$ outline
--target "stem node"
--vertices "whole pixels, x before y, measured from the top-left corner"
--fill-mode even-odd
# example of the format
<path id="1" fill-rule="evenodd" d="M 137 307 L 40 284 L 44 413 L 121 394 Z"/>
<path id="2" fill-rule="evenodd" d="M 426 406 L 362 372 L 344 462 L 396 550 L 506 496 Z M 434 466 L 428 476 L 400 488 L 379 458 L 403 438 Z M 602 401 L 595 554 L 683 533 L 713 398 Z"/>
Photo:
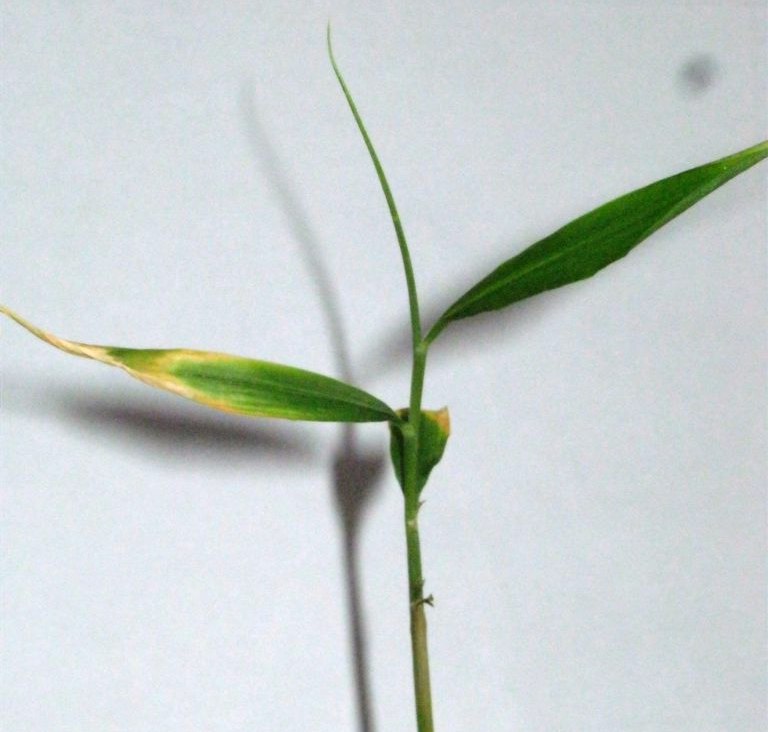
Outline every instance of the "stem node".
<path id="1" fill-rule="evenodd" d="M 432 594 L 431 594 L 426 597 L 423 597 L 415 601 L 412 605 L 414 608 L 425 604 L 431 606 L 429 607 L 434 607 L 434 598 Z"/>

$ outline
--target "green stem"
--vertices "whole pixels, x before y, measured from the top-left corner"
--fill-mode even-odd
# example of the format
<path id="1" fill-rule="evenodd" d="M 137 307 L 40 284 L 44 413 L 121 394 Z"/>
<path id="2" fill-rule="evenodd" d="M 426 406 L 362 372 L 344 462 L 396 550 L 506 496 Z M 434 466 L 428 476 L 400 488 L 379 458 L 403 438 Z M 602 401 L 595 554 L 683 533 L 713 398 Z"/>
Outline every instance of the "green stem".
<path id="1" fill-rule="evenodd" d="M 330 24 L 327 31 L 328 52 L 333 69 L 371 158 L 390 213 L 401 255 L 408 292 L 413 349 L 413 361 L 408 419 L 398 425 L 402 432 L 404 444 L 403 486 L 405 498 L 405 524 L 408 572 L 410 619 L 415 700 L 418 732 L 434 732 L 427 641 L 427 630 L 424 604 L 431 604 L 431 597 L 425 598 L 423 594 L 424 581 L 422 571 L 418 520 L 420 487 L 418 465 L 421 406 L 428 342 L 422 339 L 416 283 L 407 242 L 395 201 L 382 166 L 356 106 L 333 55 Z"/>
<path id="2" fill-rule="evenodd" d="M 408 424 L 403 426 L 404 452 L 405 529 L 406 534 L 410 619 L 414 688 L 418 732 L 434 732 L 432 708 L 426 620 L 424 605 L 432 602 L 430 597 L 425 599 L 418 520 L 420 505 L 418 475 L 419 431 L 421 415 L 421 401 L 426 363 L 427 345 L 421 342 L 415 350 Z"/>
<path id="3" fill-rule="evenodd" d="M 432 601 L 422 595 L 424 582 L 421 569 L 420 545 L 417 514 L 418 508 L 414 511 L 406 507 L 406 532 L 408 559 L 411 643 L 417 726 L 418 732 L 433 732 L 434 728 L 432 708 L 429 662 L 427 639 L 427 626 L 424 605 Z"/>

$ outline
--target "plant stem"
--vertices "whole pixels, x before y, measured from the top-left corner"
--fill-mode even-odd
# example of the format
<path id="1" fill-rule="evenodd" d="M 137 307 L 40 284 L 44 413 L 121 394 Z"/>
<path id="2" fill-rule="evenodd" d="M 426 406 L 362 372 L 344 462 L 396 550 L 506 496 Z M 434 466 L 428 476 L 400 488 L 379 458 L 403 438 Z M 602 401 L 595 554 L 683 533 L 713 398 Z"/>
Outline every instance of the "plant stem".
<path id="1" fill-rule="evenodd" d="M 410 625 L 415 701 L 418 732 L 434 732 L 432 709 L 430 676 L 427 638 L 427 626 L 424 605 L 432 600 L 423 597 L 423 588 L 424 582 L 422 574 L 418 522 L 418 503 L 414 510 L 406 504 L 405 518 L 408 559 L 410 615 Z"/>
<path id="2" fill-rule="evenodd" d="M 410 619 L 414 689 L 418 732 L 434 732 L 432 708 L 426 621 L 424 605 L 431 604 L 431 597 L 425 599 L 418 522 L 418 515 L 420 507 L 418 462 L 419 440 L 419 430 L 421 418 L 421 401 L 428 345 L 421 343 L 415 348 L 411 387 L 411 394 L 408 423 L 403 426 L 404 450 L 404 472 L 405 526 L 407 553 Z"/>
<path id="3" fill-rule="evenodd" d="M 405 523 L 409 588 L 410 621 L 415 699 L 418 732 L 434 732 L 433 724 L 426 622 L 424 605 L 432 602 L 431 597 L 425 598 L 423 594 L 424 579 L 422 573 L 418 518 L 420 502 L 419 468 L 418 464 L 422 393 L 429 341 L 423 340 L 416 283 L 407 241 L 397 207 L 383 168 L 352 97 L 334 57 L 329 23 L 327 31 L 327 47 L 333 69 L 372 161 L 389 210 L 401 255 L 408 293 L 413 352 L 413 359 L 408 420 L 398 425 L 403 437 L 403 487 L 405 498 Z"/>

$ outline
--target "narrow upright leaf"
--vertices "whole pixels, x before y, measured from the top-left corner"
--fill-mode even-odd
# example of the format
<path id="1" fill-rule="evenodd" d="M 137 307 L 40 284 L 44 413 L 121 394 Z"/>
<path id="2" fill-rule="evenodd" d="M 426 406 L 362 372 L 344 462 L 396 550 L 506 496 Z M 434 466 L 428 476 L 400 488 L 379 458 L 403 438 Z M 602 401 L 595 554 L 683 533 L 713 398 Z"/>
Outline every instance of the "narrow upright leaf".
<path id="1" fill-rule="evenodd" d="M 332 67 L 369 154 L 374 167 L 389 210 L 401 255 L 408 292 L 411 326 L 414 350 L 421 340 L 421 326 L 415 278 L 408 246 L 400 216 L 392 192 L 382 165 L 349 89 L 345 81 L 335 58 L 332 45 L 331 27 L 329 22 L 327 29 L 327 49 Z"/>
<path id="2" fill-rule="evenodd" d="M 450 419 L 448 409 L 444 408 L 436 411 L 428 410 L 422 410 L 419 423 L 418 488 L 419 493 L 423 489 L 432 470 L 441 461 L 450 432 Z M 404 487 L 404 443 L 402 433 L 397 425 L 390 423 L 390 453 L 396 476 L 402 488 Z M 401 409 L 396 412 L 403 420 L 407 420 L 409 409 Z"/>
<path id="3" fill-rule="evenodd" d="M 183 349 L 138 349 L 84 344 L 61 339 L 36 327 L 7 308 L 0 306 L 0 312 L 11 318 L 42 340 L 65 352 L 98 361 L 119 368 L 145 383 L 192 400 L 214 409 L 251 416 L 271 417 L 295 420 L 353 422 L 389 421 L 398 418 L 393 410 L 377 398 L 355 387 L 332 378 L 297 368 L 220 353 Z"/>
<path id="4" fill-rule="evenodd" d="M 623 256 L 658 229 L 711 192 L 768 156 L 768 140 L 735 154 L 666 178 L 613 200 L 576 219 L 502 264 L 457 300 L 437 321 L 426 338 L 431 341 L 452 321 L 503 307 L 545 291 L 587 278 Z"/>

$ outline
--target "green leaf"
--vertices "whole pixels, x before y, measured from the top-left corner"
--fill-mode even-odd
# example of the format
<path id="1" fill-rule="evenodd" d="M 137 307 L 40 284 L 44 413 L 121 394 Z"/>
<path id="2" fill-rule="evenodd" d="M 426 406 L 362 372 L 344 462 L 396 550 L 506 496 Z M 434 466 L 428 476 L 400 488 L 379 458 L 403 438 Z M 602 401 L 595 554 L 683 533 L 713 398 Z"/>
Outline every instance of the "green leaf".
<path id="1" fill-rule="evenodd" d="M 399 213 L 383 167 L 352 96 L 334 56 L 330 23 L 327 25 L 327 49 L 332 68 L 369 154 L 386 201 L 400 251 L 407 285 L 412 333 L 414 349 L 421 340 L 421 327 L 415 277 L 413 270 L 410 253 Z"/>
<path id="2" fill-rule="evenodd" d="M 576 219 L 502 264 L 457 300 L 435 323 L 426 340 L 433 341 L 449 322 L 503 307 L 545 291 L 587 278 L 623 256 L 658 229 L 723 184 L 768 156 L 768 140 L 730 156 L 661 180 L 613 200 Z"/>
<path id="3" fill-rule="evenodd" d="M 419 475 L 418 493 L 423 489 L 433 468 L 439 463 L 443 455 L 450 432 L 450 419 L 448 409 L 444 408 L 436 411 L 422 410 L 419 431 L 418 477 Z M 398 425 L 390 422 L 390 453 L 396 475 L 399 483 L 404 489 L 404 442 L 402 433 Z M 403 420 L 407 420 L 409 409 L 402 409 L 397 411 L 397 415 Z"/>
<path id="4" fill-rule="evenodd" d="M 393 410 L 377 398 L 353 386 L 329 377 L 292 367 L 225 354 L 184 349 L 138 349 L 84 344 L 65 340 L 39 329 L 7 308 L 0 306 L 0 312 L 11 318 L 42 340 L 67 353 L 93 359 L 117 367 L 147 384 L 176 394 L 217 410 L 252 416 L 314 421 L 358 422 L 389 421 L 398 418 Z"/>

